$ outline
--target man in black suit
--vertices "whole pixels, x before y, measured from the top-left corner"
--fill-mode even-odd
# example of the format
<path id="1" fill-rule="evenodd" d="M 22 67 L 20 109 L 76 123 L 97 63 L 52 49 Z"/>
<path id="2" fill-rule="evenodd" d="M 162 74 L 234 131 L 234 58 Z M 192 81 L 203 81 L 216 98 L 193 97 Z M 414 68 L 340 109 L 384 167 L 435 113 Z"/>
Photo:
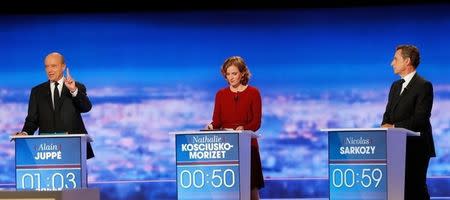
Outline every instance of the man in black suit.
<path id="1" fill-rule="evenodd" d="M 86 89 L 84 85 L 74 80 L 70 75 L 68 67 L 66 77 L 63 76 L 63 73 L 66 68 L 64 57 L 60 54 L 55 52 L 46 56 L 45 61 L 45 70 L 49 80 L 32 88 L 29 101 L 28 112 L 22 131 L 15 134 L 22 135 L 33 135 L 36 130 L 39 129 L 39 134 L 44 133 L 59 133 L 66 132 L 70 134 L 87 134 L 87 132 L 82 119 L 81 114 L 91 110 L 92 105 L 86 93 Z M 91 158 L 95 155 L 89 142 L 87 145 L 87 159 Z"/>
<path id="2" fill-rule="evenodd" d="M 415 46 L 409 45 L 401 45 L 396 48 L 394 57 L 391 64 L 395 73 L 403 78 L 394 82 L 391 87 L 388 101 L 381 126 L 385 128 L 390 128 L 394 127 L 403 128 L 418 132 L 422 135 L 418 137 L 407 137 L 405 183 L 405 199 L 409 200 L 413 199 L 421 200 L 430 199 L 428 192 L 426 181 L 426 175 L 430 158 L 436 156 L 432 134 L 432 129 L 430 119 L 433 102 L 433 87 L 431 83 L 417 74 L 416 70 L 420 62 L 419 50 Z"/>

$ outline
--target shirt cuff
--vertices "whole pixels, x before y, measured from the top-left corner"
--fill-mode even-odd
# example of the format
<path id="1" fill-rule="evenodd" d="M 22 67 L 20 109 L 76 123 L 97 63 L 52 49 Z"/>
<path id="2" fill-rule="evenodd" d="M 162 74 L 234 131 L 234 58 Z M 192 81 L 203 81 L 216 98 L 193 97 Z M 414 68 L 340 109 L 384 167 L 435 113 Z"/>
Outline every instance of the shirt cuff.
<path id="1" fill-rule="evenodd" d="M 73 92 L 70 91 L 70 92 L 72 96 L 72 97 L 76 97 L 78 92 L 78 88 Z"/>

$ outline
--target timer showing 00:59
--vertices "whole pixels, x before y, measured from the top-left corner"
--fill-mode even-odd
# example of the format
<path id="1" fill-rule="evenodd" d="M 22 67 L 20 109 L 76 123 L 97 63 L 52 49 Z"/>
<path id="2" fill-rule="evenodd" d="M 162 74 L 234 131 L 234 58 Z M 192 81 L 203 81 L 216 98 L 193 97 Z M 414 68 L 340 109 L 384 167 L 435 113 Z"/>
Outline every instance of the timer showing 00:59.
<path id="1" fill-rule="evenodd" d="M 374 169 L 366 168 L 358 169 L 350 168 L 344 169 L 338 168 L 334 168 L 331 173 L 331 183 L 333 187 L 337 188 L 346 187 L 350 188 L 354 186 L 359 183 L 362 187 L 367 188 L 372 186 L 376 188 L 380 185 L 380 183 L 383 179 L 383 170 L 379 168 L 372 168 Z"/>
<path id="2" fill-rule="evenodd" d="M 73 189 L 78 187 L 77 182 L 80 182 L 75 174 L 71 172 L 67 173 L 54 172 L 50 174 L 36 173 L 25 173 L 19 178 L 20 182 L 16 184 L 20 184 L 22 190 L 28 190 L 49 191 L 55 191 L 65 189 Z"/>

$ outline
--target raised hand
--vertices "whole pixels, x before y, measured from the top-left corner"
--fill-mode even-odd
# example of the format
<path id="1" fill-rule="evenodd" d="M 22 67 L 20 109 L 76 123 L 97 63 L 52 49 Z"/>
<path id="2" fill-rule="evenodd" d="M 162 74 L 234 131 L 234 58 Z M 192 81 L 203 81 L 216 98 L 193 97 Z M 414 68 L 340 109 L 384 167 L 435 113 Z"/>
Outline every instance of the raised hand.
<path id="1" fill-rule="evenodd" d="M 64 82 L 66 87 L 68 88 L 70 92 L 74 92 L 77 88 L 75 84 L 75 80 L 71 77 L 68 66 L 66 70 L 66 75 L 65 80 Z"/>

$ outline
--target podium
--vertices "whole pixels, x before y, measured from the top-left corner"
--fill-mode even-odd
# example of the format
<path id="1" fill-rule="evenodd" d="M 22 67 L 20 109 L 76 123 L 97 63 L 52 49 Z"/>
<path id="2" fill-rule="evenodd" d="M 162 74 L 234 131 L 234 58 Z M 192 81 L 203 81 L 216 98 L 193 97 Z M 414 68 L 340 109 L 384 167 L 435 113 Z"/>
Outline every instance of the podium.
<path id="1" fill-rule="evenodd" d="M 16 190 L 21 191 L 58 191 L 74 189 L 87 189 L 86 147 L 87 143 L 92 141 L 88 135 L 84 134 L 55 134 L 53 135 L 10 136 L 10 138 L 15 141 Z"/>
<path id="2" fill-rule="evenodd" d="M 250 199 L 250 165 L 251 161 L 250 152 L 251 138 L 258 136 L 251 131 L 185 131 L 170 133 L 175 135 L 176 151 L 177 187 L 177 200 L 245 200 Z"/>
<path id="3" fill-rule="evenodd" d="M 321 129 L 328 132 L 329 151 L 329 196 L 329 200 L 395 200 L 404 199 L 405 162 L 406 148 L 406 137 L 420 136 L 420 133 L 414 132 L 401 128 L 368 128 L 366 129 Z"/>

